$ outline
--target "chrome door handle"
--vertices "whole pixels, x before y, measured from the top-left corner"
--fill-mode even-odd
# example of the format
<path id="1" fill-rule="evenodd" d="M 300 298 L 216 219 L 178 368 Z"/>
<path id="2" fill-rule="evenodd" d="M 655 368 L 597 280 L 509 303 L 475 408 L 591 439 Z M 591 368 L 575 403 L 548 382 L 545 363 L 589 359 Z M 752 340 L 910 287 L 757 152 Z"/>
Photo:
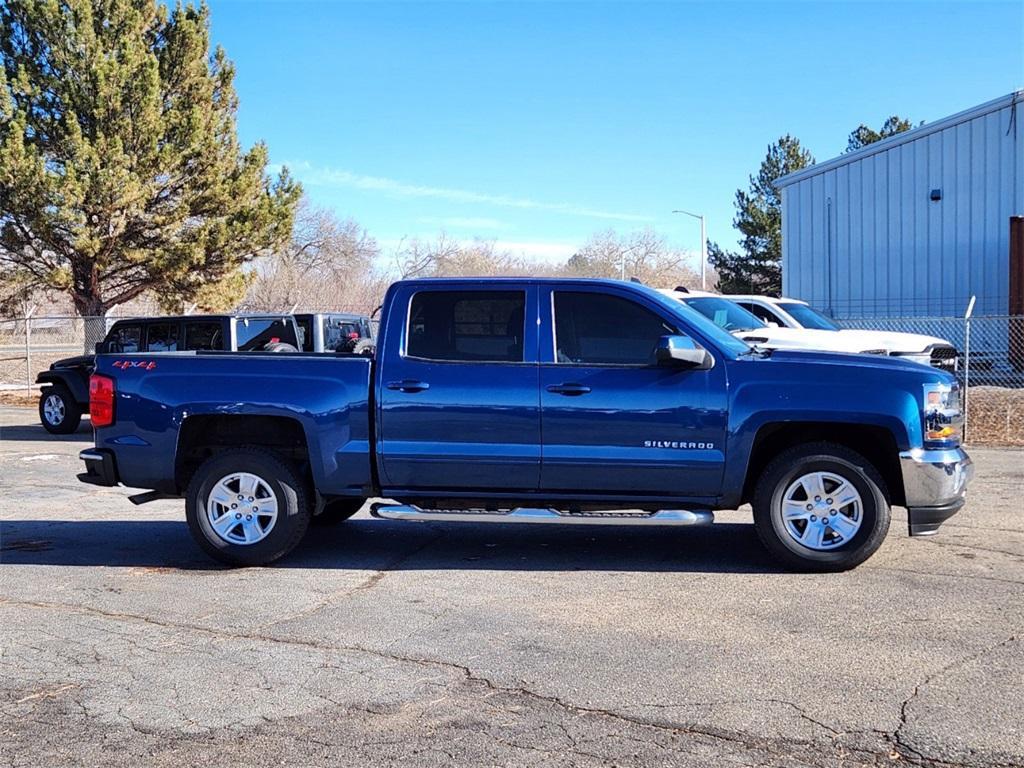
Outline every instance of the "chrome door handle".
<path id="1" fill-rule="evenodd" d="M 411 393 L 420 392 L 429 389 L 429 383 L 416 380 L 407 379 L 405 380 L 388 382 L 386 385 L 387 389 Z"/>
<path id="2" fill-rule="evenodd" d="M 562 383 L 564 384 L 551 385 L 546 388 L 548 392 L 570 396 L 579 396 L 591 392 L 591 388 L 587 386 L 576 383 Z"/>

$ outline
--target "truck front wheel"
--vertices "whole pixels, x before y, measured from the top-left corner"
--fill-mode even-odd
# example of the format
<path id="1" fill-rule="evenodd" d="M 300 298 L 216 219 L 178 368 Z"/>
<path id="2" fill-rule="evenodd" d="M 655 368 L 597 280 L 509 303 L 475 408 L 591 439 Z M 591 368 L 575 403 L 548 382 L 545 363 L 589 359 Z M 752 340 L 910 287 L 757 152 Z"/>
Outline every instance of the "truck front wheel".
<path id="1" fill-rule="evenodd" d="M 268 564 L 288 554 L 301 540 L 309 524 L 311 512 L 306 486 L 292 465 L 269 451 L 253 448 L 227 450 L 210 458 L 197 469 L 186 492 L 186 516 L 190 531 L 201 548 L 213 558 L 232 566 L 256 566 Z"/>
<path id="2" fill-rule="evenodd" d="M 83 411 L 68 388 L 60 384 L 44 388 L 41 393 L 39 403 L 39 414 L 42 425 L 50 434 L 70 434 L 76 431 L 80 423 Z"/>
<path id="3" fill-rule="evenodd" d="M 890 522 L 890 508 L 886 496 L 884 482 L 875 467 L 861 455 L 843 446 L 829 443 L 813 443 L 785 450 L 767 466 L 758 480 L 753 499 L 754 521 L 759 538 L 772 555 L 785 564 L 798 570 L 835 572 L 851 569 L 863 562 L 877 550 L 886 536 Z"/>

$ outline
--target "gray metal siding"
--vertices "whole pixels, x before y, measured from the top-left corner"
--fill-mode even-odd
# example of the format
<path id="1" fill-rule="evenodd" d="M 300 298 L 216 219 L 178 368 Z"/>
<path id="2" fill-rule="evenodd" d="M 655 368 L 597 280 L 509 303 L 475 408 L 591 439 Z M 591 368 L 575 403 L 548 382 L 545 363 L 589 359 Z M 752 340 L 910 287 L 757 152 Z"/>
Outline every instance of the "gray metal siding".
<path id="1" fill-rule="evenodd" d="M 827 162 L 819 173 L 812 168 L 782 183 L 783 215 L 783 290 L 786 295 L 801 298 L 840 317 L 960 314 L 972 294 L 978 295 L 977 313 L 998 314 L 1007 312 L 1008 287 L 1009 217 L 1024 214 L 1024 153 L 1020 148 L 1020 105 L 1007 98 L 1001 106 L 937 129 L 921 128 L 919 137 L 887 142 L 893 145 Z M 933 188 L 942 189 L 941 202 L 928 199 Z"/>

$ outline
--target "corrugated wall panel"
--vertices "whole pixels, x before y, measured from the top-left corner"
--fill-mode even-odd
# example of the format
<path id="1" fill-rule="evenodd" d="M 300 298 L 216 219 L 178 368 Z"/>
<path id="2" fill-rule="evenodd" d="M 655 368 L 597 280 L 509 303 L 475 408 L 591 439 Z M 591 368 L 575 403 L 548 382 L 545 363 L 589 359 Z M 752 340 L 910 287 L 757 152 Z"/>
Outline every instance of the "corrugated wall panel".
<path id="1" fill-rule="evenodd" d="M 1013 118 L 1021 119 L 1022 106 L 1008 104 L 956 122 L 887 148 L 825 163 L 821 173 L 808 173 L 783 188 L 783 282 L 785 294 L 806 299 L 840 317 L 960 314 L 972 293 L 979 295 L 978 312 L 994 315 L 1007 311 L 1008 225 L 1010 216 L 1024 214 L 1024 153 L 1019 145 L 1021 130 Z M 928 199 L 931 189 L 942 190 L 939 202 Z"/>
<path id="2" fill-rule="evenodd" d="M 916 295 L 916 244 L 916 206 L 912 205 L 901 206 L 900 217 L 900 238 L 899 261 L 901 293 L 900 298 L 902 305 L 912 302 Z M 915 167 L 916 156 L 913 144 L 899 148 L 900 168 L 899 172 L 901 199 L 903 190 L 913 190 L 916 182 Z"/>

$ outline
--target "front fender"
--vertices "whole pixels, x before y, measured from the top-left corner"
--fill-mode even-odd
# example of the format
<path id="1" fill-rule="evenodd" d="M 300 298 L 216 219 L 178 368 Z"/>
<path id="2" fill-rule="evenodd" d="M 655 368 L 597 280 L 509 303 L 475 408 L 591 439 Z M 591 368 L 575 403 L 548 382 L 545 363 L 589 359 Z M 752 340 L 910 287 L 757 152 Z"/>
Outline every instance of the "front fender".
<path id="1" fill-rule="evenodd" d="M 88 375 L 83 372 L 78 372 L 74 370 L 59 370 L 47 370 L 39 372 L 36 378 L 36 383 L 46 385 L 63 385 L 69 390 L 78 404 L 87 407 L 89 402 L 88 381 Z"/>
<path id="2" fill-rule="evenodd" d="M 898 449 L 902 451 L 922 443 L 920 404 L 909 389 L 897 384 L 880 386 L 867 390 L 857 384 L 833 380 L 827 384 L 774 380 L 753 380 L 736 384 L 729 414 L 730 449 L 727 455 L 724 488 L 728 498 L 723 500 L 724 507 L 739 503 L 758 432 L 766 425 L 784 423 L 815 423 L 834 424 L 838 434 L 845 426 L 868 426 L 882 428 L 892 435 Z"/>

